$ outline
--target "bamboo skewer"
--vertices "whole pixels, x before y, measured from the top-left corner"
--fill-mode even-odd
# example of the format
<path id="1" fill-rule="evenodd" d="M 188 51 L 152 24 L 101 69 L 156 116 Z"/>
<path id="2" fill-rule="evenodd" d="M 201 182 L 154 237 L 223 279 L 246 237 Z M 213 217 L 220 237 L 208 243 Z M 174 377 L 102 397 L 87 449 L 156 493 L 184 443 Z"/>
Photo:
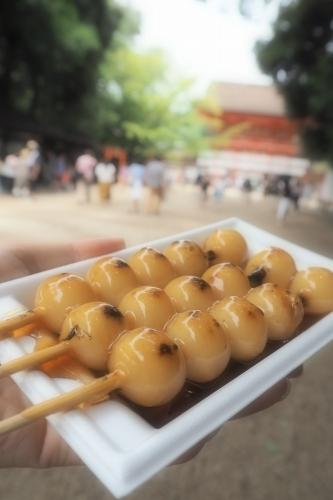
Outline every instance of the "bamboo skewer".
<path id="1" fill-rule="evenodd" d="M 111 344 L 125 331 L 126 325 L 124 318 L 118 309 L 104 302 L 91 302 L 79 306 L 71 310 L 68 314 L 64 322 L 58 338 L 61 341 L 54 345 L 54 338 L 48 337 L 43 329 L 36 335 L 37 347 L 34 353 L 27 354 L 0 366 L 0 378 L 17 372 L 26 369 L 34 367 L 51 360 L 67 354 L 71 355 L 88 368 L 94 370 L 101 371 L 105 371 L 108 355 L 108 350 Z M 39 346 L 47 347 L 40 349 Z"/>
<path id="2" fill-rule="evenodd" d="M 33 337 L 36 342 L 33 352 L 12 360 L 0 366 L 0 378 L 11 375 L 22 370 L 39 367 L 39 369 L 51 377 L 70 378 L 75 378 L 84 383 L 88 383 L 96 379 L 95 375 L 83 364 L 73 357 L 69 349 L 68 341 L 64 341 L 59 344 L 59 338 L 44 328 L 38 328 L 35 325 Z"/>
<path id="3" fill-rule="evenodd" d="M 113 345 L 108 358 L 107 367 L 110 373 L 79 388 L 29 408 L 18 414 L 0 422 L 0 434 L 15 430 L 34 421 L 60 411 L 68 410 L 86 402 L 92 404 L 100 401 L 113 390 L 121 388 L 123 395 L 132 401 L 143 406 L 160 406 L 169 402 L 179 393 L 185 383 L 186 373 L 185 361 L 182 353 L 164 332 L 146 328 L 140 328 L 126 332 L 120 336 Z"/>
<path id="4" fill-rule="evenodd" d="M 38 366 L 50 360 L 66 353 L 71 349 L 70 341 L 63 341 L 53 346 L 27 354 L 23 356 L 8 362 L 0 366 L 0 378 L 11 375 L 19 371 L 20 371 Z"/>
<path id="5" fill-rule="evenodd" d="M 49 400 L 30 407 L 18 414 L 8 418 L 0 422 L 0 434 L 2 434 L 16 430 L 37 420 L 62 411 L 66 411 L 74 408 L 83 403 L 105 397 L 107 394 L 120 387 L 125 376 L 121 371 L 117 370 L 82 387 L 78 388 Z"/>
<path id="6" fill-rule="evenodd" d="M 54 332 L 59 332 L 62 324 L 68 313 L 72 309 L 82 304 L 91 302 L 96 300 L 96 296 L 87 281 L 81 277 L 68 273 L 60 273 L 47 278 L 40 283 L 35 294 L 33 309 L 10 317 L 0 321 L 0 338 L 11 335 L 13 331 L 25 326 L 33 323 L 42 324 L 50 330 Z"/>
<path id="7" fill-rule="evenodd" d="M 27 311 L 18 315 L 0 321 L 0 338 L 7 336 L 13 331 L 30 324 L 35 322 L 39 320 L 39 316 L 36 310 Z"/>

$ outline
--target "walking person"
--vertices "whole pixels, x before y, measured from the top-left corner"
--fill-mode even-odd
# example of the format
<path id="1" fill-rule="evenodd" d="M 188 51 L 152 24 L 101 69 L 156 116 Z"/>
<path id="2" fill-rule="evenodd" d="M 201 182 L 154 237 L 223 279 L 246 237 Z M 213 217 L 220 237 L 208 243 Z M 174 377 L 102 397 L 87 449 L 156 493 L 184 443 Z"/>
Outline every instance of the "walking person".
<path id="1" fill-rule="evenodd" d="M 246 178 L 243 183 L 242 187 L 242 191 L 244 194 L 244 196 L 246 203 L 250 203 L 251 201 L 251 194 L 253 190 L 253 186 L 251 180 L 248 178 Z"/>
<path id="2" fill-rule="evenodd" d="M 280 194 L 280 199 L 277 208 L 276 217 L 279 222 L 283 223 L 286 219 L 291 206 L 293 202 L 293 196 L 291 186 L 291 176 L 285 176 L 280 179 L 278 183 L 278 187 Z"/>
<path id="3" fill-rule="evenodd" d="M 97 165 L 95 169 L 95 175 L 97 179 L 98 184 L 99 196 L 101 202 L 109 202 L 111 195 L 111 187 L 115 180 L 116 169 L 115 165 L 111 162 L 106 163 L 101 161 Z"/>
<path id="4" fill-rule="evenodd" d="M 19 158 L 15 155 L 11 154 L 7 155 L 2 164 L 0 170 L 0 192 L 11 193 L 14 186 L 17 169 Z"/>
<path id="5" fill-rule="evenodd" d="M 31 194 L 31 189 L 38 178 L 41 170 L 41 158 L 39 144 L 33 140 L 29 140 L 24 148 L 20 151 L 17 164 L 15 176 L 14 186 L 12 191 L 14 196 L 22 196 L 29 197 Z"/>
<path id="6" fill-rule="evenodd" d="M 39 145 L 35 140 L 30 140 L 26 142 L 26 147 L 28 151 L 27 160 L 29 172 L 29 187 L 30 191 L 32 190 L 39 177 L 41 170 L 42 165 L 41 162 L 41 154 Z"/>
<path id="7" fill-rule="evenodd" d="M 75 169 L 78 175 L 79 175 L 79 179 L 83 182 L 85 189 L 85 200 L 88 204 L 91 199 L 91 188 L 93 184 L 94 180 L 94 170 L 98 161 L 96 159 L 91 152 L 88 151 L 78 157 L 75 164 Z"/>
<path id="8" fill-rule="evenodd" d="M 303 186 L 301 180 L 298 178 L 294 177 L 291 181 L 291 193 L 293 206 L 296 211 L 298 211 L 300 207 L 299 206 L 299 200 L 302 198 L 303 194 Z"/>
<path id="9" fill-rule="evenodd" d="M 319 200 L 323 209 L 326 209 L 330 211 L 333 211 L 333 172 L 329 168 L 325 173 L 321 184 L 319 190 Z"/>
<path id="10" fill-rule="evenodd" d="M 16 167 L 14 185 L 12 193 L 15 197 L 26 197 L 30 196 L 30 180 L 29 157 L 29 151 L 27 148 L 23 148 L 19 153 L 17 162 Z"/>
<path id="11" fill-rule="evenodd" d="M 201 193 L 201 201 L 205 204 L 208 200 L 208 190 L 210 186 L 210 179 L 208 175 L 206 174 L 200 173 L 197 178 L 196 183 L 199 185 Z"/>
<path id="12" fill-rule="evenodd" d="M 148 198 L 147 209 L 148 213 L 157 215 L 160 211 L 160 205 L 162 200 L 164 196 L 165 182 L 165 165 L 158 156 L 148 163 L 145 169 L 145 183 L 148 189 Z"/>
<path id="13" fill-rule="evenodd" d="M 145 168 L 143 164 L 133 161 L 129 166 L 129 180 L 131 187 L 131 194 L 133 213 L 139 212 L 141 203 L 142 203 L 144 187 L 145 172 Z"/>

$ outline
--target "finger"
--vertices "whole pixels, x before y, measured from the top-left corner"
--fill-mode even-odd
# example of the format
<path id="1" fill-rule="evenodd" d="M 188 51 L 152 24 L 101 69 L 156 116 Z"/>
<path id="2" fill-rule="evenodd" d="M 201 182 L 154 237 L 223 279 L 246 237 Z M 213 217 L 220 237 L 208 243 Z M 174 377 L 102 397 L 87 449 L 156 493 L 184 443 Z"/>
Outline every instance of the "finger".
<path id="1" fill-rule="evenodd" d="M 268 408 L 277 403 L 285 399 L 289 394 L 291 387 L 291 382 L 287 379 L 283 379 L 272 387 L 253 402 L 238 413 L 231 420 L 245 417 Z M 175 465 L 183 463 L 192 459 L 199 453 L 204 446 L 218 431 L 216 431 L 201 441 L 194 447 L 181 456 L 170 465 Z"/>
<path id="2" fill-rule="evenodd" d="M 287 378 L 296 378 L 300 377 L 303 373 L 304 369 L 303 368 L 303 364 L 295 369 L 287 375 Z"/>
<path id="3" fill-rule="evenodd" d="M 173 462 L 169 465 L 178 465 L 184 463 L 193 459 L 202 449 L 219 431 L 219 429 L 211 433 L 189 450 L 183 454 L 179 457 Z"/>
<path id="4" fill-rule="evenodd" d="M 52 244 L 24 245 L 20 244 L 13 247 L 8 247 L 4 253 L 7 254 L 7 260 L 11 265 L 6 274 L 6 279 L 11 279 L 15 277 L 21 276 L 38 272 L 62 265 L 68 264 L 89 258 L 113 252 L 124 247 L 124 241 L 120 239 L 98 239 L 96 240 L 86 240 L 73 243 Z"/>
<path id="5" fill-rule="evenodd" d="M 124 248 L 125 244 L 123 239 L 96 239 L 94 240 L 87 240 L 78 242 L 72 244 L 73 248 L 73 254 L 76 261 L 83 260 L 89 258 L 107 254 Z"/>
<path id="6" fill-rule="evenodd" d="M 281 401 L 285 399 L 288 395 L 290 391 L 291 387 L 291 383 L 287 378 L 282 380 L 276 384 L 249 405 L 246 407 L 232 418 L 241 418 L 263 410 L 268 408 L 276 403 Z"/>
<path id="7" fill-rule="evenodd" d="M 202 449 L 205 445 L 208 440 L 209 439 L 201 441 L 197 444 L 197 445 L 193 447 L 185 453 L 180 456 L 180 457 L 170 464 L 171 465 L 179 465 L 187 462 L 193 459 Z"/>
<path id="8" fill-rule="evenodd" d="M 43 419 L 33 423 L 26 427 L 0 437 L 0 468 L 7 467 L 42 467 L 81 464 L 80 460 L 58 434 L 54 428 L 47 424 L 47 420 Z M 31 403 L 11 379 L 5 378 L 0 380 L 0 420 L 9 417 L 18 413 L 25 408 L 30 407 Z"/>
<path id="9" fill-rule="evenodd" d="M 0 283 L 24 276 L 29 274 L 27 267 L 24 262 L 13 253 L 15 252 L 4 250 L 0 250 Z"/>
<path id="10" fill-rule="evenodd" d="M 47 424 L 46 432 L 38 463 L 38 467 L 48 467 L 72 465 L 82 465 L 82 461 L 68 445 L 59 435 L 53 427 Z"/>

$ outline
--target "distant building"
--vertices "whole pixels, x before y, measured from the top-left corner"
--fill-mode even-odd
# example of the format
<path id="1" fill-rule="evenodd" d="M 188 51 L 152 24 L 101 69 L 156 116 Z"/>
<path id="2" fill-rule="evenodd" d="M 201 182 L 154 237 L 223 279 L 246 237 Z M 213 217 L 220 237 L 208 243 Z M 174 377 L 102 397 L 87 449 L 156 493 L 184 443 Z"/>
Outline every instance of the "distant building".
<path id="1" fill-rule="evenodd" d="M 221 124 L 227 128 L 242 124 L 244 125 L 239 133 L 232 136 L 223 150 L 216 150 L 207 152 L 199 158 L 199 166 L 203 167 L 232 169 L 244 171 L 284 174 L 303 175 L 310 165 L 309 161 L 301 157 L 296 123 L 286 117 L 284 103 L 274 86 L 250 85 L 227 83 L 217 83 L 211 86 L 211 91 L 221 110 Z M 209 115 L 209 111 L 202 110 L 203 113 Z"/>

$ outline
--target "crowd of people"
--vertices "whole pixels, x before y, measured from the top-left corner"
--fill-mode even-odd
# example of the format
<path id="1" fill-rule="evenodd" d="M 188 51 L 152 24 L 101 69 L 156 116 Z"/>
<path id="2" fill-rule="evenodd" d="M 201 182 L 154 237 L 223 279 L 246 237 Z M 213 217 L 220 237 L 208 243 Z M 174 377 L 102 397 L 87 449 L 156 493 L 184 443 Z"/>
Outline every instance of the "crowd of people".
<path id="1" fill-rule="evenodd" d="M 84 190 L 84 201 L 89 204 L 91 200 L 92 187 L 97 184 L 99 198 L 100 202 L 110 202 L 112 195 L 112 188 L 119 179 L 126 183 L 130 186 L 132 206 L 133 211 L 139 211 L 143 205 L 144 190 L 147 194 L 145 208 L 148 213 L 158 214 L 160 210 L 160 205 L 165 193 L 166 183 L 166 167 L 160 156 L 152 157 L 146 162 L 141 162 L 135 159 L 127 165 L 119 165 L 117 161 L 112 159 L 107 159 L 102 155 L 95 155 L 93 151 L 87 150 L 71 159 L 63 153 L 47 153 L 42 157 L 38 143 L 30 139 L 23 148 L 16 154 L 7 155 L 0 164 L 0 191 L 18 197 L 30 197 L 34 190 L 41 187 L 57 191 L 61 190 L 68 191 L 78 189 Z"/>
<path id="2" fill-rule="evenodd" d="M 333 208 L 333 172 L 328 171 L 325 175 L 313 175 L 310 173 L 306 173 L 302 176 L 288 175 L 284 174 L 278 175 L 274 174 L 254 174 L 252 177 L 244 175 L 241 171 L 216 175 L 209 175 L 207 172 L 201 173 L 196 177 L 196 183 L 199 187 L 201 192 L 201 201 L 206 202 L 210 199 L 219 202 L 223 201 L 225 194 L 228 189 L 233 189 L 238 191 L 243 196 L 243 200 L 247 203 L 256 198 L 258 194 L 264 197 L 273 196 L 278 198 L 276 214 L 276 219 L 280 222 L 285 221 L 289 213 L 293 210 L 297 211 L 300 207 L 300 200 L 316 200 L 318 206 L 324 206 L 328 208 Z"/>
<path id="3" fill-rule="evenodd" d="M 41 170 L 41 158 L 40 149 L 38 143 L 33 140 L 29 140 L 20 150 L 17 155 L 13 154 L 8 155 L 3 162 L 0 171 L 0 189 L 10 192 L 15 196 L 29 196 L 30 194 L 33 183 L 37 180 Z"/>
<path id="4" fill-rule="evenodd" d="M 141 163 L 135 160 L 129 164 L 126 169 L 120 169 L 111 161 L 99 160 L 90 152 L 88 151 L 78 157 L 75 164 L 75 170 L 77 174 L 77 182 L 83 184 L 85 189 L 85 201 L 89 203 L 91 199 L 91 189 L 93 184 L 97 182 L 100 201 L 105 202 L 109 201 L 111 197 L 112 187 L 120 176 L 131 186 L 131 196 L 134 212 L 139 211 L 143 200 L 144 190 L 145 186 L 147 190 L 147 200 L 146 209 L 148 213 L 158 214 L 160 209 L 160 205 L 163 198 L 166 184 L 165 165 L 159 157 L 152 158 L 146 163 Z"/>
<path id="5" fill-rule="evenodd" d="M 181 184 L 192 184 L 198 186 L 201 202 L 205 203 L 211 199 L 222 203 L 228 188 L 236 188 L 243 196 L 244 202 L 249 203 L 252 199 L 252 193 L 259 192 L 264 196 L 274 195 L 280 199 L 277 204 L 276 219 L 283 223 L 292 209 L 298 210 L 300 198 L 308 196 L 316 187 L 307 178 L 288 175 L 257 174 L 249 177 L 240 172 L 226 172 L 219 174 L 195 167 L 172 169 L 167 169 L 164 161 L 158 156 L 152 157 L 146 162 L 133 158 L 128 165 L 119 164 L 116 158 L 106 158 L 103 154 L 97 155 L 92 151 L 87 150 L 72 157 L 61 152 L 57 154 L 48 152 L 41 154 L 40 147 L 36 141 L 30 139 L 17 153 L 7 155 L 0 164 L 0 191 L 9 193 L 16 197 L 29 197 L 36 187 L 43 187 L 55 191 L 60 190 L 73 191 L 77 189 L 84 193 L 84 202 L 91 203 L 92 186 L 96 184 L 100 202 L 105 203 L 111 201 L 113 187 L 119 180 L 130 187 L 131 208 L 133 212 L 139 212 L 143 207 L 147 213 L 156 214 L 160 213 L 160 206 L 171 178 Z M 329 191 L 329 200 L 333 199 L 333 175 L 329 184 L 324 190 Z"/>

